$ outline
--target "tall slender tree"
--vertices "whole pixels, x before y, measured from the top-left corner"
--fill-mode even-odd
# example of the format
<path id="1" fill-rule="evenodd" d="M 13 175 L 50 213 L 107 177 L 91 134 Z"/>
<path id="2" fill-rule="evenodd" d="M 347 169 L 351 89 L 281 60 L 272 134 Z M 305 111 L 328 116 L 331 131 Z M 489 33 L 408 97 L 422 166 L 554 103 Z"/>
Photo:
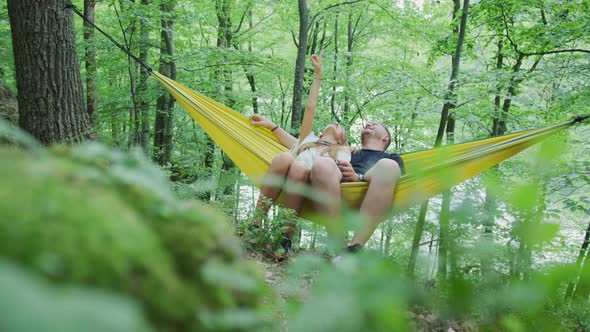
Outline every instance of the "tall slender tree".
<path id="1" fill-rule="evenodd" d="M 461 5 L 461 0 L 454 0 L 453 13 L 453 31 L 456 36 L 456 41 L 454 51 L 451 55 L 451 73 L 445 96 L 434 146 L 436 147 L 440 146 L 446 133 L 448 143 L 452 144 L 454 133 L 455 120 L 453 114 L 449 112 L 456 107 L 456 100 L 457 98 L 455 90 L 458 78 L 460 66 L 460 62 L 465 36 L 467 24 L 467 18 L 469 11 L 469 0 L 463 0 L 463 5 Z M 438 261 L 438 271 L 439 275 L 442 279 L 446 278 L 447 266 L 447 257 L 449 248 L 448 239 L 449 234 L 448 230 L 450 217 L 450 204 L 451 196 L 449 191 L 443 193 L 442 205 L 441 209 L 439 222 Z M 408 270 L 409 274 L 413 274 L 421 236 L 423 231 L 425 219 L 428 207 L 428 201 L 422 204 L 414 237 Z M 458 26 L 455 22 L 460 18 Z"/>
<path id="2" fill-rule="evenodd" d="M 302 119 L 302 110 L 303 88 L 304 77 L 308 43 L 309 17 L 309 13 L 307 4 L 307 0 L 298 0 L 299 16 L 299 33 L 297 45 L 297 54 L 295 70 L 294 74 L 293 95 L 291 122 L 291 130 L 293 133 L 298 132 Z"/>
<path id="3" fill-rule="evenodd" d="M 162 88 L 157 101 L 157 108 L 155 117 L 154 132 L 154 159 L 158 164 L 163 166 L 169 164 L 171 160 L 173 129 L 173 108 L 175 100 L 166 90 Z M 175 81 L 176 79 L 176 68 L 174 40 L 174 23 L 173 12 L 176 5 L 176 0 L 162 0 L 160 7 L 161 16 L 160 57 L 159 72 Z"/>
<path id="4" fill-rule="evenodd" d="M 454 23 L 461 12 L 459 26 L 455 25 L 453 31 L 457 38 L 454 52 L 451 57 L 452 61 L 452 66 L 451 75 L 448 86 L 445 99 L 441 113 L 441 118 L 435 143 L 435 147 L 441 145 L 442 139 L 442 129 L 446 132 L 447 144 L 454 144 L 455 115 L 449 112 L 456 108 L 457 98 L 455 90 L 457 84 L 460 66 L 462 50 L 465 39 L 467 24 L 467 18 L 469 10 L 469 0 L 464 0 L 461 8 L 461 0 L 454 0 L 453 19 Z M 442 204 L 439 221 L 440 225 L 439 239 L 438 244 L 439 248 L 438 257 L 438 272 L 441 278 L 445 278 L 447 270 L 447 257 L 449 249 L 450 240 L 449 235 L 450 205 L 452 197 L 450 190 L 443 192 Z"/>
<path id="5" fill-rule="evenodd" d="M 94 21 L 96 0 L 84 0 L 84 15 L 85 19 L 83 23 L 84 27 L 85 55 L 86 85 L 86 102 L 87 112 L 91 118 L 91 120 L 98 107 L 97 80 L 96 57 L 96 50 L 93 43 L 94 33 L 94 28 L 92 24 Z"/>
<path id="6" fill-rule="evenodd" d="M 139 67 L 140 73 L 138 87 L 138 103 L 140 126 L 140 144 L 144 152 L 148 153 L 150 149 L 150 101 L 147 92 L 147 82 L 149 75 L 148 70 L 142 66 Z M 140 19 L 139 53 L 139 59 L 144 63 L 148 63 L 149 42 L 150 32 L 150 24 L 146 16 L 142 15 Z M 150 4 L 150 0 L 141 0 L 141 12 L 147 12 L 148 10 L 147 6 Z"/>

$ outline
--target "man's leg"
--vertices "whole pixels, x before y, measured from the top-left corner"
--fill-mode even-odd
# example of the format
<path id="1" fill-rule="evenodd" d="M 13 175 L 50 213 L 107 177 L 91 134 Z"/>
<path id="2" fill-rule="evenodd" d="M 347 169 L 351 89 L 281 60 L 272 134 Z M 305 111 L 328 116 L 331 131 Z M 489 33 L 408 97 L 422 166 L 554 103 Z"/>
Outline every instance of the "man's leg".
<path id="1" fill-rule="evenodd" d="M 295 160 L 292 154 L 288 152 L 283 152 L 274 158 L 266 175 L 263 181 L 263 185 L 260 191 L 260 195 L 257 202 L 256 209 L 257 213 L 261 213 L 256 218 L 255 223 L 262 227 L 262 220 L 270 208 L 270 207 L 276 200 L 280 194 L 291 165 Z"/>
<path id="2" fill-rule="evenodd" d="M 367 172 L 364 177 L 368 184 L 368 189 L 360 208 L 361 214 L 365 217 L 362 225 L 360 229 L 356 231 L 351 242 L 351 245 L 359 244 L 364 246 L 375 230 L 378 225 L 390 210 L 393 198 L 395 187 L 401 175 L 400 167 L 395 161 L 388 159 L 381 159 L 371 168 Z"/>
<path id="3" fill-rule="evenodd" d="M 313 191 L 315 208 L 317 212 L 322 214 L 327 217 L 324 224 L 327 230 L 329 235 L 337 239 L 344 241 L 344 231 L 339 219 L 341 204 L 341 195 L 340 182 L 342 174 L 333 159 L 326 157 L 320 157 L 315 160 L 310 172 L 310 179 Z"/>

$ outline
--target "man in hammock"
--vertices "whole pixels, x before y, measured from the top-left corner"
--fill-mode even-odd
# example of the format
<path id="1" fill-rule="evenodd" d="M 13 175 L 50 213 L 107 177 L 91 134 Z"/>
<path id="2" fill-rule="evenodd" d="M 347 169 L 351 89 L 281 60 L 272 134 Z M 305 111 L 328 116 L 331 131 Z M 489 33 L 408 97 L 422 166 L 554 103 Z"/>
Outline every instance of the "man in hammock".
<path id="1" fill-rule="evenodd" d="M 403 159 L 397 154 L 392 154 L 384 152 L 390 146 L 391 136 L 388 129 L 381 123 L 370 123 L 365 125 L 361 133 L 361 149 L 352 154 L 350 162 L 336 161 L 344 182 L 368 182 L 368 188 L 360 207 L 360 212 L 364 218 L 360 229 L 356 230 L 347 250 L 354 252 L 362 248 L 374 232 L 378 224 L 384 219 L 391 208 L 395 187 L 404 171 Z M 311 172 L 310 180 L 313 187 L 331 194 L 337 200 L 335 205 L 326 205 L 319 202 L 316 206 L 320 212 L 335 214 L 335 209 L 340 206 L 341 188 L 337 178 L 333 173 L 327 160 L 323 160 L 324 164 L 319 163 Z"/>
<path id="2" fill-rule="evenodd" d="M 360 207 L 360 211 L 364 218 L 363 224 L 355 233 L 351 241 L 347 246 L 347 250 L 353 252 L 360 250 L 370 238 L 377 226 L 384 218 L 390 210 L 396 185 L 404 170 L 403 161 L 399 155 L 384 152 L 390 145 L 391 136 L 387 128 L 382 123 L 370 123 L 365 125 L 361 133 L 362 149 L 353 153 L 350 162 L 336 161 L 327 157 L 321 157 L 316 160 L 310 171 L 310 185 L 317 191 L 330 197 L 330 201 L 314 201 L 317 211 L 332 217 L 340 215 L 341 195 L 340 181 L 349 182 L 368 182 L 368 189 Z M 254 115 L 251 119 L 254 125 L 260 126 L 270 129 L 280 142 L 287 147 L 297 139 L 271 121 L 260 115 Z"/>

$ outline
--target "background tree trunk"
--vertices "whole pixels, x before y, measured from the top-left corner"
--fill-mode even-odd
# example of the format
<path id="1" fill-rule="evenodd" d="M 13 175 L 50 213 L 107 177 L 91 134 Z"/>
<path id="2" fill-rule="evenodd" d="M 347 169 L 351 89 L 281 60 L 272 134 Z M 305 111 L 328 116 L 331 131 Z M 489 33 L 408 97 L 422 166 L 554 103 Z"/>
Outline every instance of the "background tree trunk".
<path id="1" fill-rule="evenodd" d="M 83 88 L 76 49 L 72 13 L 64 9 L 66 0 L 47 0 L 43 1 L 23 0 L 9 0 L 8 6 L 11 28 L 15 63 L 19 110 L 19 125 L 45 144 L 64 142 L 81 142 L 89 137 L 89 118 L 84 105 Z"/>
<path id="2" fill-rule="evenodd" d="M 454 140 L 454 134 L 455 120 L 454 116 L 450 111 L 456 107 L 456 94 L 455 89 L 459 72 L 462 49 L 465 37 L 467 18 L 469 7 L 469 0 L 463 0 L 462 12 L 459 27 L 453 29 L 455 34 L 457 34 L 457 41 L 454 53 L 452 55 L 452 70 L 444 105 L 441 114 L 441 119 L 435 144 L 435 147 L 440 146 L 442 139 L 442 132 L 445 130 L 448 144 L 453 144 Z M 450 239 L 449 234 L 450 208 L 452 196 L 450 191 L 443 192 L 441 209 L 439 221 L 440 221 L 439 246 L 438 272 L 441 279 L 445 279 L 447 270 L 447 257 L 449 253 L 449 249 Z M 456 18 L 461 8 L 460 0 L 454 0 L 453 18 Z"/>
<path id="3" fill-rule="evenodd" d="M 94 28 L 88 21 L 83 21 L 84 27 L 85 55 L 86 83 L 86 102 L 87 112 L 91 120 L 98 107 L 97 82 L 97 72 L 95 64 L 96 62 L 96 50 L 93 42 Z M 95 0 L 84 0 L 84 17 L 90 22 L 94 23 L 95 6 L 96 2 Z"/>
<path id="4" fill-rule="evenodd" d="M 233 31 L 231 16 L 234 5 L 234 0 L 217 0 L 216 5 L 216 10 L 218 22 L 217 41 L 217 47 L 221 49 L 220 54 L 226 54 L 227 50 L 222 49 L 228 49 L 233 47 L 233 37 L 239 30 Z M 222 164 L 218 177 L 218 191 L 213 195 L 218 196 L 234 197 L 232 191 L 234 188 L 233 184 L 239 171 L 234 164 L 225 153 L 221 152 L 220 155 Z M 236 102 L 231 95 L 233 89 L 232 82 L 232 69 L 221 66 L 215 72 L 216 79 L 219 83 L 217 85 L 217 99 L 232 109 Z"/>
<path id="5" fill-rule="evenodd" d="M 497 207 L 497 198 L 495 193 L 486 185 L 484 209 L 485 207 L 485 213 L 483 221 L 483 236 L 486 237 L 491 238 L 493 234 L 493 228 L 495 224 L 495 218 Z M 503 134 L 505 133 L 500 133 L 499 126 L 501 118 L 501 84 L 498 83 L 496 90 L 496 94 L 494 98 L 494 117 L 492 123 L 492 138 Z M 503 37 L 499 34 L 497 45 L 496 66 L 497 74 L 500 74 L 503 68 L 503 63 L 504 59 L 503 52 Z M 481 271 L 482 275 L 486 275 L 491 269 L 492 261 L 487 257 L 481 258 Z M 493 169 L 498 170 L 497 165 Z"/>
<path id="6" fill-rule="evenodd" d="M 142 66 L 140 66 L 140 76 L 138 87 L 138 104 L 140 120 L 140 144 L 145 153 L 148 153 L 150 149 L 150 102 L 147 90 L 147 81 L 149 77 L 149 72 Z M 145 16 L 140 18 L 139 54 L 139 58 L 143 63 L 148 64 L 148 59 L 149 43 L 150 29 L 148 20 Z M 141 12 L 147 12 L 149 3 L 149 0 L 141 0 Z"/>
<path id="7" fill-rule="evenodd" d="M 579 252 L 575 263 L 578 270 L 582 270 L 585 264 L 584 263 L 585 258 L 588 251 L 588 248 L 590 244 L 590 222 L 586 229 L 584 238 Z M 568 285 L 565 296 L 565 297 L 569 299 L 574 289 L 575 284 L 572 280 Z"/>
<path id="8" fill-rule="evenodd" d="M 138 64 L 129 56 L 127 56 L 127 70 L 129 77 L 129 89 L 131 100 L 131 105 L 129 105 L 129 116 L 127 136 L 128 136 L 128 140 L 127 144 L 129 148 L 141 142 L 141 135 L 140 131 L 141 127 L 141 121 L 139 113 L 139 103 L 137 93 L 138 89 L 137 84 L 137 74 Z M 124 15 L 120 16 L 118 11 L 117 13 L 118 19 L 125 46 L 127 50 L 132 51 L 133 41 L 136 29 L 137 14 L 132 17 L 128 26 L 124 27 L 122 23 L 125 19 Z M 130 0 L 128 1 L 120 1 L 119 4 L 121 13 L 124 14 L 129 11 L 133 13 L 135 12 L 133 10 L 129 10 L 125 7 L 132 6 L 137 1 L 133 0 Z"/>
<path id="9" fill-rule="evenodd" d="M 590 223 L 586 230 L 584 239 L 576 261 L 576 265 L 581 272 L 580 276 L 575 289 L 575 294 L 577 298 L 581 298 L 587 300 L 590 295 L 590 255 L 588 255 L 588 248 L 590 244 Z M 566 293 L 566 297 L 569 297 L 573 290 L 574 283 L 572 281 L 568 286 Z"/>
<path id="10" fill-rule="evenodd" d="M 309 16 L 307 4 L 307 0 L 298 0 L 299 12 L 299 28 L 298 51 L 296 60 L 296 64 L 294 76 L 292 113 L 291 120 L 291 133 L 297 133 L 302 121 L 302 107 L 303 87 L 305 68 L 305 64 L 307 53 Z"/>
<path id="11" fill-rule="evenodd" d="M 339 122 L 341 122 L 337 115 L 336 104 L 337 85 L 338 71 L 338 52 L 339 54 L 338 45 L 338 37 L 339 31 L 338 27 L 339 23 L 339 11 L 337 11 L 335 15 L 334 22 L 334 49 L 333 80 L 334 82 L 332 86 L 332 92 L 330 102 L 331 113 L 334 118 Z"/>
<path id="12" fill-rule="evenodd" d="M 157 103 L 157 109 L 155 117 L 154 132 L 154 159 L 159 165 L 163 166 L 169 164 L 171 160 L 173 129 L 173 108 L 175 100 L 166 90 L 162 88 Z M 171 1 L 163 1 L 161 5 L 161 34 L 160 65 L 159 72 L 175 81 L 176 79 L 176 63 L 174 59 L 175 50 L 174 47 L 174 20 L 171 16 L 177 3 L 173 0 Z"/>
<path id="13" fill-rule="evenodd" d="M 446 131 L 448 144 L 452 144 L 454 134 L 455 120 L 453 114 L 449 115 L 450 111 L 456 107 L 456 97 L 455 88 L 459 72 L 461 53 L 466 31 L 467 18 L 469 6 L 469 0 L 464 0 L 461 14 L 460 25 L 453 28 L 453 32 L 457 35 L 457 41 L 454 52 L 452 55 L 452 67 L 451 74 L 442 111 L 434 147 L 439 147 L 442 143 L 443 138 Z M 450 218 L 450 203 L 451 197 L 450 192 L 443 193 L 442 204 L 439 221 L 440 225 L 438 248 L 438 271 L 439 275 L 442 279 L 446 279 L 448 246 L 448 225 Z M 412 275 L 414 269 L 428 206 L 428 200 L 422 204 L 416 229 L 408 269 L 408 274 Z M 461 4 L 460 0 L 454 0 L 453 18 L 454 22 L 461 9 Z"/>

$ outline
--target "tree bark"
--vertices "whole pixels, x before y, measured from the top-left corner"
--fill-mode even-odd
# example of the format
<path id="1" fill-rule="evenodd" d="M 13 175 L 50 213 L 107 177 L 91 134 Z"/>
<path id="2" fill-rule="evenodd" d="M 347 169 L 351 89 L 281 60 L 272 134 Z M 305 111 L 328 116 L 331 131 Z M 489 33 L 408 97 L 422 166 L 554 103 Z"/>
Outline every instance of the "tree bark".
<path id="1" fill-rule="evenodd" d="M 344 100 L 342 119 L 345 125 L 349 125 L 350 121 L 350 115 L 351 111 L 350 100 L 351 91 L 350 86 L 350 76 L 352 71 L 353 59 L 352 53 L 353 49 L 354 39 L 353 20 L 352 11 L 348 11 L 347 34 L 347 38 L 346 69 L 345 71 L 346 75 L 345 79 Z"/>
<path id="2" fill-rule="evenodd" d="M 299 16 L 299 32 L 298 49 L 294 76 L 292 114 L 291 119 L 291 132 L 293 133 L 298 132 L 301 125 L 302 117 L 302 107 L 303 87 L 308 41 L 308 30 L 309 14 L 306 0 L 298 0 Z"/>
<path id="3" fill-rule="evenodd" d="M 159 165 L 164 166 L 171 162 L 172 143 L 173 133 L 173 109 L 175 100 L 163 87 L 157 101 L 157 107 L 154 128 L 154 159 Z M 175 81 L 176 79 L 176 63 L 174 59 L 175 52 L 174 43 L 174 21 L 172 14 L 176 4 L 174 0 L 161 2 L 161 24 L 160 61 L 159 72 Z"/>
<path id="4" fill-rule="evenodd" d="M 485 212 L 483 223 L 483 235 L 489 237 L 493 234 L 493 228 L 495 224 L 495 215 L 497 207 L 497 203 L 496 194 L 488 187 L 486 187 L 484 208 Z M 501 117 L 501 86 L 499 83 L 496 89 L 496 94 L 494 98 L 494 116 L 492 124 L 492 138 L 503 134 L 505 133 L 500 133 L 500 129 L 499 125 Z M 503 52 L 503 40 L 499 33 L 498 36 L 496 66 L 496 70 L 500 73 L 503 68 L 503 63 L 504 59 Z M 488 272 L 492 264 L 491 260 L 487 257 L 481 259 L 481 274 L 485 276 Z M 498 167 L 494 165 L 493 169 L 498 169 Z"/>
<path id="5" fill-rule="evenodd" d="M 339 23 L 339 11 L 337 11 L 335 15 L 334 24 L 334 63 L 333 68 L 334 72 L 333 77 L 334 83 L 332 87 L 332 91 L 330 103 L 331 111 L 332 116 L 337 120 L 335 121 L 341 122 L 337 115 L 336 108 L 336 95 L 337 91 L 336 89 L 337 85 L 338 71 L 338 37 L 339 31 L 338 27 Z"/>
<path id="6" fill-rule="evenodd" d="M 138 87 L 138 94 L 139 100 L 138 105 L 140 117 L 140 144 L 145 153 L 148 153 L 150 148 L 150 124 L 149 99 L 147 95 L 147 81 L 149 77 L 149 72 L 142 66 L 140 66 L 140 81 Z M 139 58 L 144 64 L 148 64 L 149 38 L 150 34 L 149 23 L 145 17 L 140 18 L 139 54 Z M 147 11 L 147 7 L 149 4 L 149 0 L 141 0 L 142 11 Z"/>
<path id="7" fill-rule="evenodd" d="M 68 142 L 80 142 L 90 137 L 89 120 L 84 104 L 83 86 L 80 73 L 80 67 L 76 51 L 72 12 L 63 9 L 68 2 L 64 0 L 8 0 L 8 7 L 12 36 L 18 94 L 17 98 L 19 106 L 19 125 L 44 144 Z"/>
<path id="8" fill-rule="evenodd" d="M 86 102 L 87 112 L 91 120 L 98 107 L 97 81 L 96 58 L 96 51 L 93 43 L 94 27 L 88 22 L 84 21 L 84 28 L 85 54 L 86 84 Z M 84 0 L 84 17 L 90 22 L 94 23 L 95 5 L 97 0 Z"/>
<path id="9" fill-rule="evenodd" d="M 251 98 L 253 110 L 254 115 L 259 113 L 256 83 L 255 76 L 246 68 L 245 68 L 247 80 L 248 80 L 252 93 L 252 98 Z M 249 25 L 249 29 L 253 29 L 253 11 L 252 9 L 253 3 L 251 3 L 248 11 Z M 252 54 L 252 43 L 250 39 L 248 42 L 248 51 Z"/>
<path id="10" fill-rule="evenodd" d="M 217 47 L 224 49 L 233 47 L 233 34 L 239 31 L 233 31 L 232 26 L 231 13 L 234 0 L 217 0 L 216 7 L 218 22 Z M 222 196 L 233 196 L 232 189 L 235 187 L 229 184 L 235 181 L 237 172 L 239 172 L 234 164 L 225 153 L 221 153 L 222 165 L 218 178 L 218 191 L 215 197 Z M 233 90 L 231 77 L 232 73 L 230 69 L 220 67 L 216 73 L 217 78 L 219 81 L 217 94 L 219 100 L 224 101 L 227 106 L 231 108 L 235 104 L 235 100 L 227 95 Z"/>
<path id="11" fill-rule="evenodd" d="M 590 255 L 588 255 L 588 248 L 590 244 L 590 223 L 586 230 L 584 240 L 582 245 L 576 262 L 576 266 L 581 270 L 581 274 L 576 286 L 574 294 L 576 298 L 579 298 L 587 300 L 590 295 Z M 569 283 L 566 295 L 567 296 L 572 293 L 573 283 Z M 586 257 L 584 261 L 584 256 Z"/>
<path id="12" fill-rule="evenodd" d="M 429 200 L 426 200 L 421 206 L 417 223 L 416 228 L 414 234 L 410 256 L 407 270 L 407 274 L 411 279 L 414 274 L 417 257 L 420 245 L 420 241 L 423 233 L 425 221 L 426 216 L 428 208 Z"/>
<path id="13" fill-rule="evenodd" d="M 456 107 L 456 94 L 454 90 L 456 85 L 459 72 L 462 49 L 465 37 L 467 17 L 469 8 L 469 0 L 464 0 L 459 27 L 454 29 L 454 33 L 458 35 L 455 50 L 452 56 L 452 70 L 447 93 L 441 113 L 441 119 L 437 136 L 435 143 L 435 147 L 440 146 L 442 141 L 443 131 L 446 132 L 447 140 L 448 145 L 454 143 L 454 135 L 455 119 L 453 114 L 448 112 Z M 440 228 L 438 245 L 439 247 L 438 272 L 441 279 L 445 279 L 447 270 L 447 258 L 449 251 L 449 246 L 450 240 L 449 235 L 450 203 L 452 198 L 450 190 L 443 193 L 440 217 Z M 453 18 L 456 18 L 461 8 L 460 0 L 454 0 Z"/>
<path id="14" fill-rule="evenodd" d="M 137 93 L 137 70 L 138 64 L 129 56 L 127 56 L 127 60 L 128 64 L 127 69 L 129 77 L 129 89 L 131 100 L 129 111 L 128 132 L 127 131 L 128 140 L 127 144 L 129 148 L 141 142 L 141 135 L 140 131 L 141 125 L 141 120 L 139 114 L 138 116 L 139 105 Z M 125 28 L 121 25 L 120 27 L 124 41 L 124 45 L 128 50 L 132 51 L 132 41 L 136 30 L 135 26 L 137 18 L 135 16 L 132 20 L 128 28 Z M 129 2 L 119 1 L 121 12 L 125 12 L 127 10 L 125 6 L 131 4 L 135 4 L 135 0 L 130 0 Z M 120 21 L 122 17 L 118 17 Z"/>
<path id="15" fill-rule="evenodd" d="M 585 262 L 581 268 L 582 271 L 575 290 L 574 295 L 575 298 L 582 299 L 585 303 L 590 295 L 590 264 L 589 259 L 587 256 Z"/>

